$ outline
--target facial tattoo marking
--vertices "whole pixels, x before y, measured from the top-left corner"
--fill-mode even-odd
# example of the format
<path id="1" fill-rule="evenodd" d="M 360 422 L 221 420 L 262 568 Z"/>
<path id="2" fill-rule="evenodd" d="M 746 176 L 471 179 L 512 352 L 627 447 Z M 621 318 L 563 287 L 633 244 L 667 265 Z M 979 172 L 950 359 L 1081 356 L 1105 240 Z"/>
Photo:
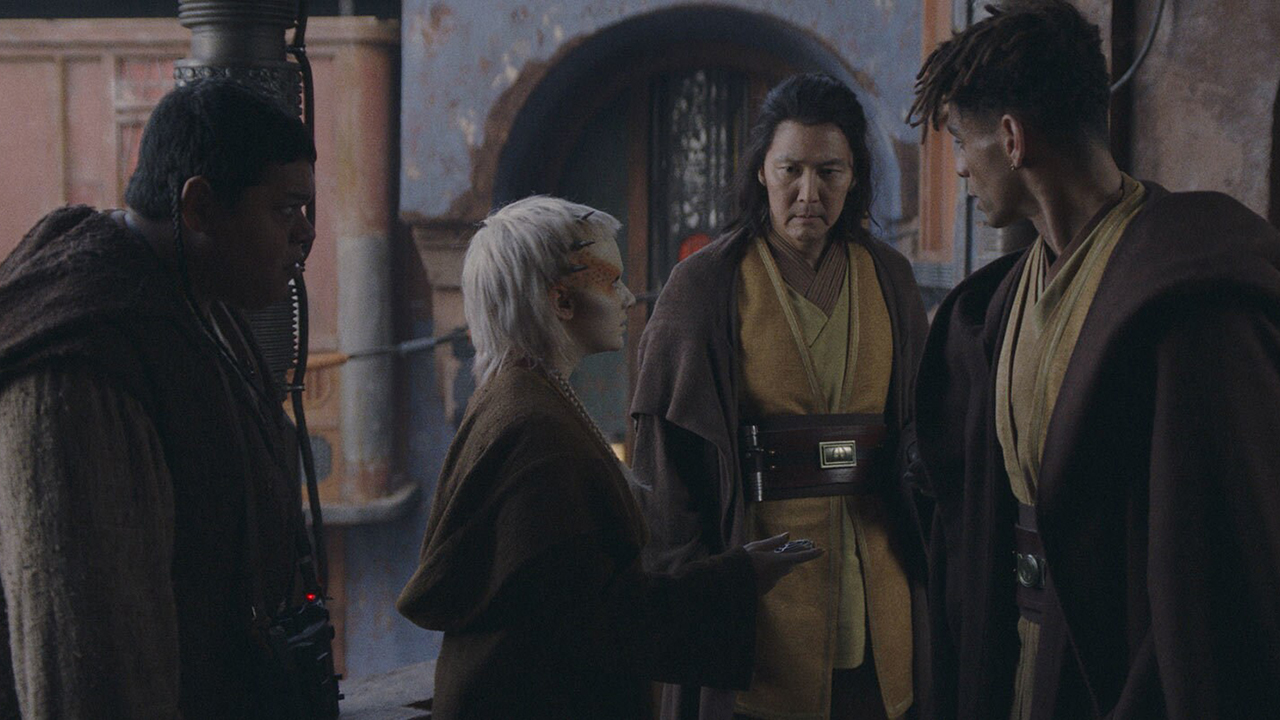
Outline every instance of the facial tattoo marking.
<path id="1" fill-rule="evenodd" d="M 573 272 L 566 277 L 566 284 L 576 288 L 585 289 L 595 289 L 603 293 L 609 293 L 613 291 L 613 287 L 621 272 L 621 268 L 606 260 L 598 257 L 593 253 L 583 250 L 570 255 L 570 260 L 573 266 L 583 268 Z"/>

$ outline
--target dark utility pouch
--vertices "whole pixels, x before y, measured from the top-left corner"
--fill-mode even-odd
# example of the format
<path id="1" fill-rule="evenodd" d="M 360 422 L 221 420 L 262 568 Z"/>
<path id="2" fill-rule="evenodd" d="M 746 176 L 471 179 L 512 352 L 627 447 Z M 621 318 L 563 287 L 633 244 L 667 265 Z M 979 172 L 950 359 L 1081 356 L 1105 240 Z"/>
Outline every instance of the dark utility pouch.
<path id="1" fill-rule="evenodd" d="M 260 695 L 274 704 L 264 715 L 289 720 L 330 720 L 338 717 L 340 697 L 332 652 L 334 630 L 329 621 L 329 612 L 317 598 L 287 612 L 257 629 L 258 665 L 256 673 L 264 692 Z"/>

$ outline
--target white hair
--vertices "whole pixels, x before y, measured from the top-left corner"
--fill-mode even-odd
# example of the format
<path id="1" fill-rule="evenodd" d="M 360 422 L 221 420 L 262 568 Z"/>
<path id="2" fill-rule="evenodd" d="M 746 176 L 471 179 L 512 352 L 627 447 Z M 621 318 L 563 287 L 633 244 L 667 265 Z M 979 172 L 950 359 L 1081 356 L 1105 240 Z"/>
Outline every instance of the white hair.
<path id="1" fill-rule="evenodd" d="M 563 358 L 569 339 L 550 302 L 549 293 L 553 285 L 573 270 L 569 257 L 576 247 L 614 239 L 621 224 L 612 215 L 592 208 L 550 196 L 533 196 L 514 202 L 490 214 L 471 239 L 463 262 L 462 281 L 464 312 L 475 350 L 474 373 L 478 384 L 484 384 L 506 360 L 527 359 L 535 363 L 555 363 Z"/>

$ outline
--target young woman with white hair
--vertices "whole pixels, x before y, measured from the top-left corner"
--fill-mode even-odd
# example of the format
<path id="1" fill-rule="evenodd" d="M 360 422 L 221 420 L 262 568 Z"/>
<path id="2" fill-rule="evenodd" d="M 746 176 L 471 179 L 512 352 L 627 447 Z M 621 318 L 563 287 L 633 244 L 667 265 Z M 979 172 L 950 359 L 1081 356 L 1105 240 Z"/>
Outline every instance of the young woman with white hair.
<path id="1" fill-rule="evenodd" d="M 627 312 L 636 300 L 622 281 L 622 262 L 615 238 L 620 223 L 606 213 L 555 198 L 539 196 L 518 201 L 491 214 L 470 242 L 463 269 L 464 308 L 476 352 L 475 373 L 479 384 L 445 461 L 428 524 L 419 568 L 399 597 L 398 610 L 413 622 L 445 633 L 436 673 L 433 718 L 650 718 L 650 679 L 738 689 L 749 685 L 754 660 L 756 599 L 796 565 L 820 556 L 818 548 L 777 553 L 787 538 L 778 536 L 691 564 L 674 575 L 647 574 L 640 566 L 640 552 L 648 533 L 627 483 L 626 472 L 567 380 L 583 356 L 622 349 Z"/>

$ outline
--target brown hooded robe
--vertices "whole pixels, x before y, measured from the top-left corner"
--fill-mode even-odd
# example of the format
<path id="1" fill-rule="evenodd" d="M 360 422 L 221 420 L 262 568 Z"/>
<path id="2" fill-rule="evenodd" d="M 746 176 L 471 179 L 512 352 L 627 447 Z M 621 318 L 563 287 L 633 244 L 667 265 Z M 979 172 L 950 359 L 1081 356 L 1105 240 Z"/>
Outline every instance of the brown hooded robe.
<path id="1" fill-rule="evenodd" d="M 302 590 L 295 578 L 302 505 L 288 426 L 247 326 L 231 313 L 217 323 L 227 336 L 242 335 L 255 370 L 234 371 L 202 331 L 170 272 L 146 243 L 105 214 L 79 205 L 56 210 L 38 223 L 0 266 L 0 615 L 8 618 L 0 644 L 0 717 L 20 705 L 24 717 L 182 718 L 283 718 L 285 711 L 272 705 L 282 695 L 256 671 L 258 654 L 250 626 L 256 594 L 267 612 L 298 600 Z M 253 497 L 256 538 L 249 534 L 248 500 Z"/>
<path id="2" fill-rule="evenodd" d="M 1092 717 L 1194 719 L 1272 717 L 1280 703 L 1280 407 L 1280 235 L 1257 216 L 1221 193 L 1170 193 L 1147 182 L 1150 199 L 1131 223 L 1110 257 L 1066 371 L 1043 447 L 1035 511 L 1051 583 L 1036 664 L 1031 717 L 1069 720 Z M 980 270 L 955 289 L 938 309 L 917 381 L 917 435 L 936 503 L 930 558 L 934 692 L 925 712 L 934 718 L 1007 718 L 1018 656 L 1013 561 L 1015 506 L 994 425 L 995 363 L 1025 255 L 1011 255 Z"/>
<path id="3" fill-rule="evenodd" d="M 447 455 L 428 522 L 419 568 L 398 598 L 398 611 L 420 626 L 446 632 L 436 670 L 433 718 L 646 719 L 651 717 L 650 680 L 721 683 L 737 687 L 748 682 L 754 656 L 756 593 L 752 563 L 742 549 L 709 559 L 675 576 L 643 572 L 639 553 L 645 539 L 645 526 L 618 461 L 568 400 L 542 372 L 507 363 L 477 391 Z"/>

